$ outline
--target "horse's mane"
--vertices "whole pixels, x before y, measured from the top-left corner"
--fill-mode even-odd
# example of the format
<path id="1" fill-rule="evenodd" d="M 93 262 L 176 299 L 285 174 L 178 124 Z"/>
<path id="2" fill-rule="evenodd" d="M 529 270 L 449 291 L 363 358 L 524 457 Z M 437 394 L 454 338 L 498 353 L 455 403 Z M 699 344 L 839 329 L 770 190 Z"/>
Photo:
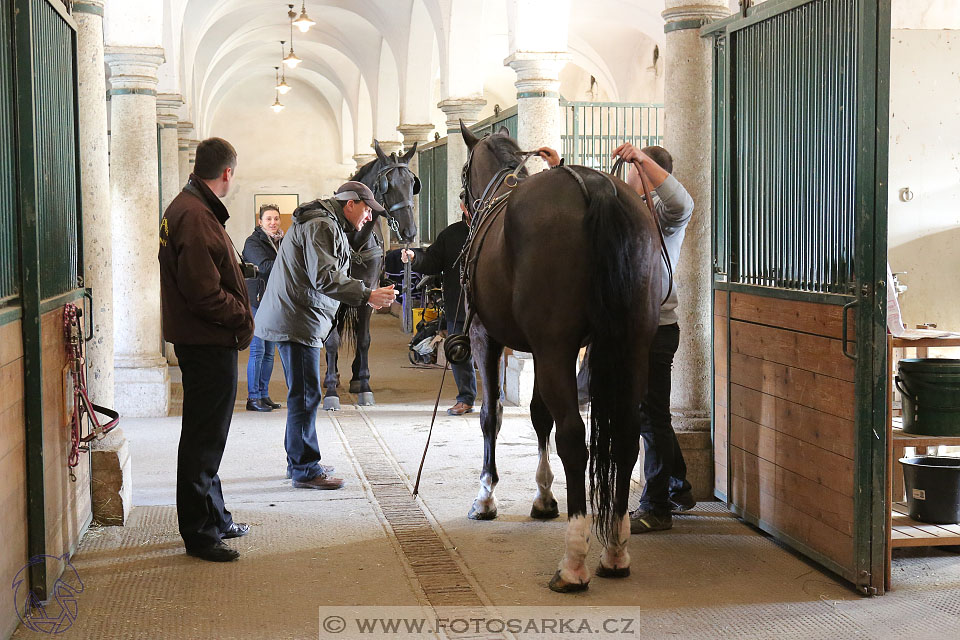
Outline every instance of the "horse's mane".
<path id="1" fill-rule="evenodd" d="M 494 156 L 498 164 L 502 166 L 516 167 L 520 163 L 522 152 L 517 142 L 508 136 L 495 134 L 487 138 L 489 149 Z M 519 173 L 520 178 L 529 175 L 525 166 Z"/>
<path id="2" fill-rule="evenodd" d="M 375 159 L 362 166 L 355 175 L 350 178 L 351 181 L 358 181 L 362 182 L 365 177 L 373 171 L 373 167 L 379 162 L 379 158 L 375 158 Z"/>

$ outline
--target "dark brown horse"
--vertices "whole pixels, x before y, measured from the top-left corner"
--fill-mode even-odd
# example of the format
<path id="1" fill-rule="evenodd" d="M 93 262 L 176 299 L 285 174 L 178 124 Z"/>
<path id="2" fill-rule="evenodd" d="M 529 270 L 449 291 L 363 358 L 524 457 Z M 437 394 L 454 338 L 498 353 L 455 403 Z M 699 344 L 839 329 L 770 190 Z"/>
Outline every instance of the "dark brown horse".
<path id="1" fill-rule="evenodd" d="M 584 481 L 589 461 L 590 493 L 598 537 L 604 545 L 597 576 L 621 577 L 629 574 L 627 506 L 631 473 L 638 457 L 641 419 L 640 404 L 646 389 L 649 346 L 658 324 L 661 303 L 659 241 L 653 218 L 640 197 L 623 181 L 584 167 L 568 167 L 541 172 L 528 177 L 520 170 L 519 183 L 503 169 L 519 166 L 524 155 L 504 130 L 480 140 L 461 124 L 461 131 L 470 154 L 463 174 L 469 208 L 475 209 L 473 239 L 465 255 L 468 295 L 473 317 L 469 332 L 474 360 L 482 377 L 484 395 L 481 416 L 484 453 L 479 492 L 468 517 L 489 520 L 498 514 L 493 491 L 498 481 L 494 449 L 502 418 L 498 369 L 504 346 L 534 354 L 535 382 L 530 412 L 539 443 L 538 490 L 530 516 L 544 519 L 558 516 L 549 461 L 549 435 L 556 422 L 556 443 L 566 476 L 568 521 L 564 555 L 549 588 L 562 592 L 586 589 L 591 574 L 585 563 L 591 527 Z M 591 405 L 589 456 L 584 425 L 578 409 L 576 363 L 579 349 L 588 343 Z"/>

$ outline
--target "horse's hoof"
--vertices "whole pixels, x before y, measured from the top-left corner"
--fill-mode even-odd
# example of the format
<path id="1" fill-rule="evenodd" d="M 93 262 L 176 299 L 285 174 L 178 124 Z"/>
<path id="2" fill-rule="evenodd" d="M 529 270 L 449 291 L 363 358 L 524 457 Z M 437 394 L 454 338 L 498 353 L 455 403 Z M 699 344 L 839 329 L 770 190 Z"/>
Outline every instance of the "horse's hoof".
<path id="1" fill-rule="evenodd" d="M 616 568 L 607 568 L 601 563 L 600 563 L 595 573 L 596 576 L 606 578 L 624 578 L 630 575 L 630 567 Z"/>
<path id="2" fill-rule="evenodd" d="M 356 380 L 351 380 L 349 387 L 349 392 L 356 394 L 362 392 L 362 386 L 361 382 Z"/>
<path id="3" fill-rule="evenodd" d="M 551 508 L 545 509 L 540 509 L 534 504 L 531 509 L 530 516 L 535 519 L 546 520 L 557 518 L 559 516 L 559 512 L 556 500 L 552 501 Z"/>
<path id="4" fill-rule="evenodd" d="M 358 394 L 358 406 L 371 406 L 375 405 L 374 396 L 373 392 L 362 392 Z"/>
<path id="5" fill-rule="evenodd" d="M 572 593 L 584 591 L 588 589 L 589 583 L 571 583 L 566 581 L 562 578 L 559 569 L 549 583 L 549 587 L 552 591 L 560 593 Z"/>
<path id="6" fill-rule="evenodd" d="M 327 411 L 339 411 L 341 408 L 340 401 L 339 397 L 335 396 L 328 396 L 323 399 L 323 409 Z"/>
<path id="7" fill-rule="evenodd" d="M 479 511 L 474 503 L 468 514 L 468 519 L 479 520 L 492 520 L 497 517 L 498 513 L 496 508 L 490 511 Z"/>

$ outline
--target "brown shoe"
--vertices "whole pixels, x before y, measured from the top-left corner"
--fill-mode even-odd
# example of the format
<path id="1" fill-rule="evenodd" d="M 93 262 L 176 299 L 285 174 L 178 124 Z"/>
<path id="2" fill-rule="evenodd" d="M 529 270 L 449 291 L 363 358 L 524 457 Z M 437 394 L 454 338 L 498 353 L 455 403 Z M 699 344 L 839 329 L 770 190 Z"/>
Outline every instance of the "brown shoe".
<path id="1" fill-rule="evenodd" d="M 474 412 L 473 406 L 461 402 L 457 402 L 454 406 L 448 409 L 447 412 L 449 415 L 458 416 Z"/>
<path id="2" fill-rule="evenodd" d="M 343 479 L 332 477 L 326 474 L 321 474 L 307 481 L 294 481 L 292 485 L 296 488 L 328 490 L 334 490 L 343 487 L 345 483 Z"/>

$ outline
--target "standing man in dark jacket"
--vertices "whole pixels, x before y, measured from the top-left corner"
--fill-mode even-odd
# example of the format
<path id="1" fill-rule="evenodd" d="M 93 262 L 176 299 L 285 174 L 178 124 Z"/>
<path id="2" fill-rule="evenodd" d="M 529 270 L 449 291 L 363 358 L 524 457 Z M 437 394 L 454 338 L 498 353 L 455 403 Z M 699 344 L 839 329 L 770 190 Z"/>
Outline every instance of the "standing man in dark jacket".
<path id="1" fill-rule="evenodd" d="M 280 214 L 277 204 L 263 204 L 258 213 L 258 225 L 245 242 L 242 256 L 244 260 L 257 266 L 258 272 L 256 278 L 248 278 L 246 282 L 252 313 L 255 318 L 283 237 Z M 246 405 L 246 411 L 271 411 L 282 406 L 269 398 L 269 385 L 274 363 L 275 343 L 255 337 L 251 340 L 247 372 L 247 381 L 248 395 Z"/>
<path id="2" fill-rule="evenodd" d="M 461 193 L 460 206 L 463 218 L 442 230 L 431 245 L 425 250 L 401 250 L 401 260 L 405 263 L 412 260 L 412 270 L 429 275 L 442 274 L 443 301 L 448 335 L 463 334 L 465 317 L 463 297 L 461 293 L 460 270 L 458 261 L 469 232 L 469 214 L 463 202 L 463 193 Z M 450 364 L 458 390 L 457 403 L 446 411 L 450 415 L 462 415 L 473 412 L 476 395 L 476 376 L 472 358 L 462 363 Z"/>
<path id="3" fill-rule="evenodd" d="M 366 304 L 378 309 L 393 302 L 397 295 L 392 286 L 371 290 L 362 281 L 349 277 L 351 250 L 346 234 L 347 230 L 359 230 L 371 217 L 371 209 L 384 210 L 368 187 L 361 182 L 349 181 L 340 186 L 333 198 L 317 200 L 302 205 L 293 213 L 293 223 L 282 244 L 258 312 L 256 335 L 262 339 L 277 342 L 288 385 L 287 407 L 288 411 L 284 444 L 287 454 L 287 473 L 296 488 L 313 489 L 340 489 L 344 483 L 342 479 L 331 476 L 333 468 L 322 465 L 315 422 L 322 395 L 320 369 L 322 346 L 334 325 L 335 317 L 341 302 L 355 306 Z"/>
<path id="4" fill-rule="evenodd" d="M 240 553 L 224 544 L 221 540 L 243 536 L 250 530 L 247 524 L 235 523 L 225 507 L 218 473 L 232 417 L 238 379 L 238 351 L 247 347 L 253 335 L 253 322 L 248 295 L 235 250 L 224 226 L 229 215 L 220 199 L 228 194 L 236 166 L 236 150 L 225 140 L 211 137 L 198 145 L 193 173 L 183 191 L 172 201 L 161 220 L 159 253 L 164 339 L 173 343 L 182 373 L 184 400 L 177 470 L 177 509 L 179 528 L 188 554 L 210 561 L 227 561 L 237 559 Z"/>

